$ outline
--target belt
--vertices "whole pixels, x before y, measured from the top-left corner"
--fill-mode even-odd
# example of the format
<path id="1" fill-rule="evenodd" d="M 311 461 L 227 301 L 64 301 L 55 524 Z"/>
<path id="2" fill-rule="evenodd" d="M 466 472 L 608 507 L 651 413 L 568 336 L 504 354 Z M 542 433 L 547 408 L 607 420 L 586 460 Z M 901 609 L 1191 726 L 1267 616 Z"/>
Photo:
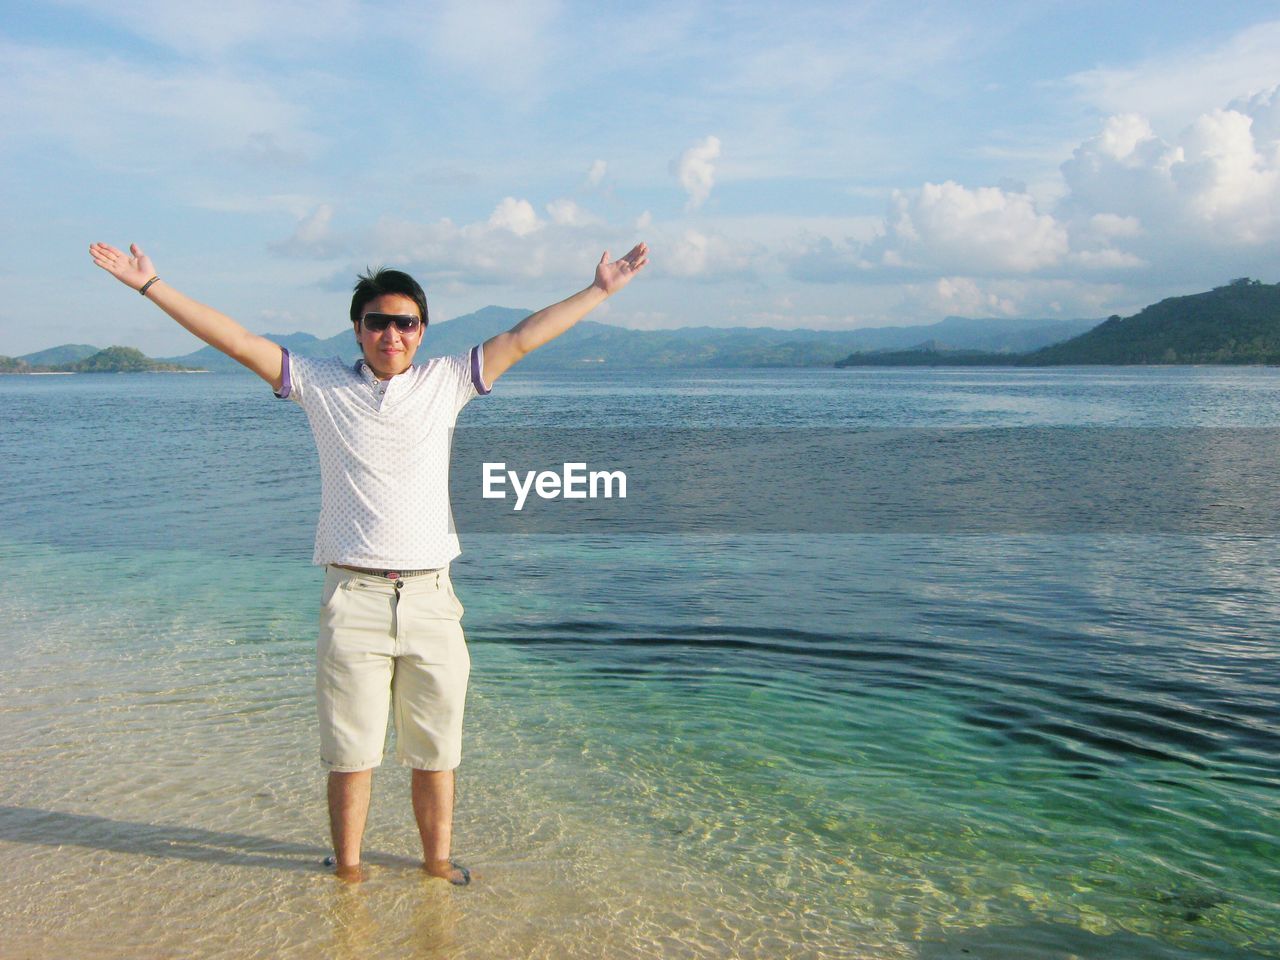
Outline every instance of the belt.
<path id="1" fill-rule="evenodd" d="M 445 568 L 438 568 L 415 570 L 374 569 L 341 564 L 331 564 L 336 568 L 392 580 L 397 580 L 439 573 Z"/>

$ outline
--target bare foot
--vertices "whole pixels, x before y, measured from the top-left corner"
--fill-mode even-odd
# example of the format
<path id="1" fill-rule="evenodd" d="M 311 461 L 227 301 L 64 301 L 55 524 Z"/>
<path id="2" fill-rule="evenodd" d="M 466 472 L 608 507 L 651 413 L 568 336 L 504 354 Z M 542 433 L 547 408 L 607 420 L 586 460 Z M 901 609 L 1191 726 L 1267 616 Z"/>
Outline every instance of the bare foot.
<path id="1" fill-rule="evenodd" d="M 446 880 L 452 884 L 460 886 L 468 885 L 471 881 L 471 874 L 467 868 L 457 864 L 451 860 L 446 859 L 422 864 L 422 870 L 430 876 Z"/>
<path id="2" fill-rule="evenodd" d="M 359 883 L 365 881 L 368 876 L 362 865 L 358 863 L 350 865 L 336 865 L 334 872 L 335 877 L 347 883 Z"/>

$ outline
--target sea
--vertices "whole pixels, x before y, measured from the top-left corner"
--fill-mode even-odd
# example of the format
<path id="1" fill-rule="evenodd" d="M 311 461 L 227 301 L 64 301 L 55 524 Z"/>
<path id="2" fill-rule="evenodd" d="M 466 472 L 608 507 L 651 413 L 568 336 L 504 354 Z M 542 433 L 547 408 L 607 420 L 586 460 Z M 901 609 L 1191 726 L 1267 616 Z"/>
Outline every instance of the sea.
<path id="1" fill-rule="evenodd" d="M 304 414 L 249 375 L 138 374 L 0 377 L 0 939 L 4 958 L 673 958 L 893 958 L 897 960 L 1172 960 L 1280 957 L 1280 530 L 1263 521 L 1165 527 L 1137 518 L 1118 526 L 1012 523 L 959 531 L 887 520 L 854 528 L 721 523 L 697 530 L 599 522 L 576 528 L 459 529 L 464 553 L 452 564 L 473 662 L 457 802 L 454 854 L 475 876 L 464 889 L 422 876 L 405 772 L 390 759 L 378 772 L 365 847 L 369 880 L 346 885 L 322 867 L 329 839 L 313 707 L 313 655 L 322 571 L 309 563 L 320 483 Z M 458 429 L 624 428 L 645 431 L 982 434 L 998 467 L 1003 443 L 1052 428 L 1057 436 L 1154 436 L 1210 430 L 1270 455 L 1280 423 L 1280 369 L 1140 368 L 513 372 L 463 411 Z M 1216 460 L 1215 477 L 1263 503 L 1280 488 L 1271 472 L 1240 480 L 1232 459 Z M 846 464 L 850 475 L 876 476 L 875 456 Z M 759 509 L 811 495 L 801 483 Z M 1038 485 L 1044 463 L 1016 479 Z"/>

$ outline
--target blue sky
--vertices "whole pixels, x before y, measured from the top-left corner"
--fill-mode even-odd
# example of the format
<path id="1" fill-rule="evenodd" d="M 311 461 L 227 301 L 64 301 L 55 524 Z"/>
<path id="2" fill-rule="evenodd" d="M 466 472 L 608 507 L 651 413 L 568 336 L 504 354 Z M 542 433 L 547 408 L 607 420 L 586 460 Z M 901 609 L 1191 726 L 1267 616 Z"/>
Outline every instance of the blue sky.
<path id="1" fill-rule="evenodd" d="M 644 329 L 698 324 L 838 328 L 932 322 L 946 316 L 1101 317 L 1247 275 L 1280 282 L 1280 10 L 1275 3 L 754 3 L 392 2 L 224 0 L 214 3 L 48 1 L 6 5 L 0 28 L 0 189 L 6 214 L 0 354 L 15 355 L 65 342 L 134 345 L 155 356 L 186 352 L 199 344 L 89 263 L 88 242 L 141 243 L 167 280 L 262 332 L 341 331 L 354 274 L 368 264 L 398 265 L 419 277 L 440 320 L 491 304 L 536 308 L 585 286 L 598 253 L 649 241 L 653 264 L 633 287 L 594 318 Z"/>

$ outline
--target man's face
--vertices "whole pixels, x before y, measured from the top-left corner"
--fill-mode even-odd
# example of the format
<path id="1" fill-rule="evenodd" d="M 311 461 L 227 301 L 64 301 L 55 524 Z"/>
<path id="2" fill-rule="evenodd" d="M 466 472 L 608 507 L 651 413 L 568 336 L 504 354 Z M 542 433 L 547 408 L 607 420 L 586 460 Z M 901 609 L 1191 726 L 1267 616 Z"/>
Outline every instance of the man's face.
<path id="1" fill-rule="evenodd" d="M 417 305 L 411 298 L 401 294 L 384 294 L 373 299 L 364 306 L 361 314 L 362 320 L 357 326 L 355 331 L 367 364 L 378 378 L 384 380 L 404 372 L 410 367 L 414 354 L 421 343 L 424 329 L 420 322 L 414 333 L 402 333 L 394 323 L 388 325 L 385 330 L 378 332 L 368 330 L 363 322 L 363 316 L 370 314 L 384 314 L 420 317 Z"/>

